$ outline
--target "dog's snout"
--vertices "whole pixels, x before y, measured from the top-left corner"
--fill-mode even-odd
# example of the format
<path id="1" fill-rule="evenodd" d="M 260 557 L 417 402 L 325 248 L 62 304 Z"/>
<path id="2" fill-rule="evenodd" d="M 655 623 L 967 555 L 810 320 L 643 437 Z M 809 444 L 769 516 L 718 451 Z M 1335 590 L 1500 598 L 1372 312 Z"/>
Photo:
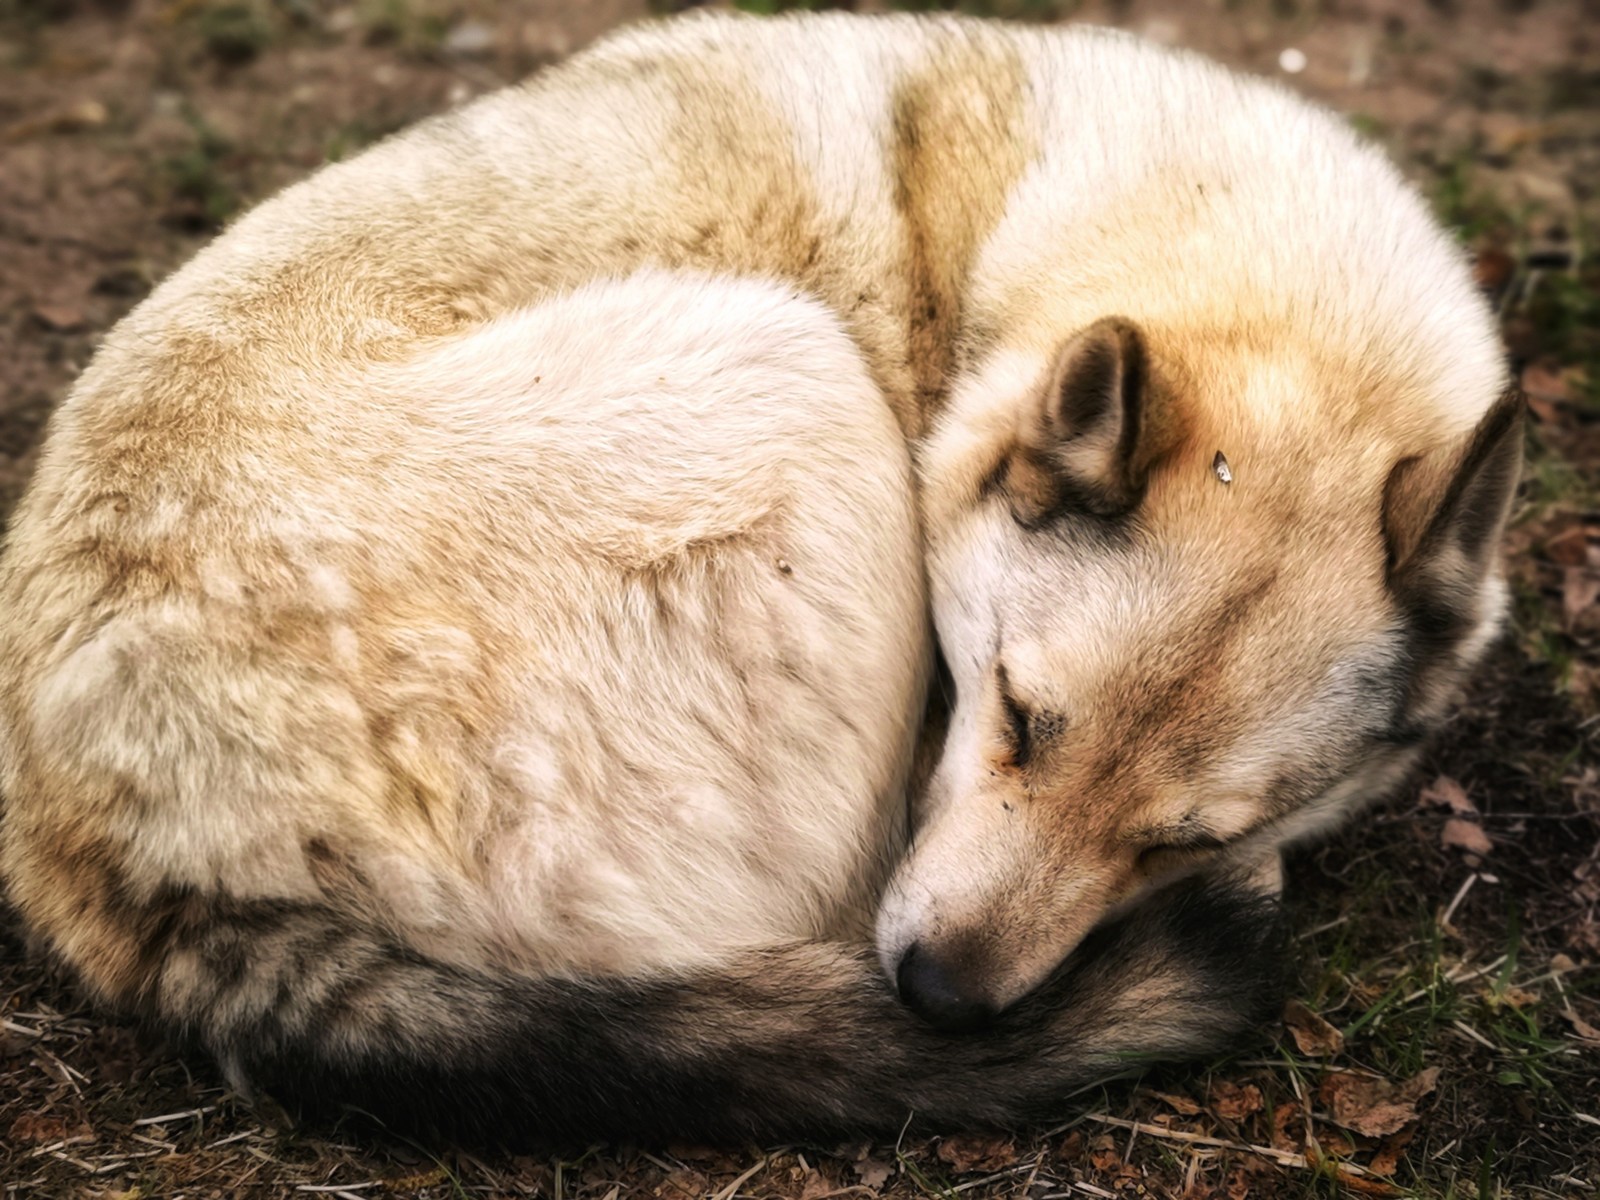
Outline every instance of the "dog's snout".
<path id="1" fill-rule="evenodd" d="M 896 974 L 897 987 L 902 1001 L 931 1025 L 946 1032 L 964 1032 L 981 1028 L 993 1019 L 998 1009 L 981 988 L 934 953 L 918 944 L 913 944 L 900 959 Z"/>

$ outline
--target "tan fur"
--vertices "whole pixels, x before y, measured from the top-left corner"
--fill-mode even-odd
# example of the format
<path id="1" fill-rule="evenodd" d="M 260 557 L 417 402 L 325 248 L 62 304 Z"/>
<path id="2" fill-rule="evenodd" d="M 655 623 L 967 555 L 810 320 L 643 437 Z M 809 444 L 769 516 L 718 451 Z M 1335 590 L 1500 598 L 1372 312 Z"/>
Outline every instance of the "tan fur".
<path id="1" fill-rule="evenodd" d="M 787 939 L 864 938 L 885 868 L 907 845 L 898 817 L 928 665 L 916 519 L 956 705 L 914 844 L 875 920 L 886 967 L 920 945 L 990 1009 L 1024 995 L 1110 910 L 1147 885 L 1174 829 L 1190 821 L 1247 859 L 1393 781 L 1409 756 L 1378 744 L 1383 722 L 1427 725 L 1491 636 L 1504 595 L 1485 537 L 1460 538 L 1453 496 L 1477 489 L 1494 525 L 1507 494 L 1498 347 L 1459 254 L 1374 149 L 1286 94 L 1197 60 L 1103 32 L 1030 30 L 968 21 L 820 17 L 770 22 L 710 18 L 652 25 L 322 172 L 247 215 L 115 328 L 59 413 L 0 565 L 0 869 L 30 925 L 99 990 L 190 1020 L 206 965 L 158 946 L 236 901 L 328 909 L 445 964 L 520 975 L 645 974 Z M 1073 357 L 1091 330 L 1116 327 L 1140 401 L 1128 438 L 1050 418 L 1064 381 L 1089 371 L 1076 421 L 1094 419 L 1095 355 Z M 1039 719 L 1037 762 L 1006 764 L 1000 669 Z M 1446 609 L 1457 622 L 1432 665 L 1405 674 L 1414 623 Z M 673 318 L 680 303 L 704 319 L 706 344 Z M 742 305 L 788 332 L 768 341 Z"/>
<path id="2" fill-rule="evenodd" d="M 226 499 L 197 494 L 168 514 L 160 479 L 200 452 L 202 437 L 90 512 L 116 513 L 125 545 L 161 538 L 135 572 L 86 541 L 33 541 L 24 522 L 6 560 L 17 611 L 69 586 L 92 607 L 10 632 L 6 872 L 24 914 L 106 993 L 127 996 L 145 983 L 136 915 L 178 891 L 286 899 L 338 898 L 442 959 L 545 969 L 636 970 L 655 961 L 686 962 L 733 947 L 860 926 L 899 815 L 926 655 L 920 572 L 902 440 L 849 345 L 816 308 L 762 286 L 648 276 L 575 296 L 329 379 L 325 404 L 237 448 Z M 722 893 L 727 911 L 707 928 L 697 898 Z M 786 870 L 750 854 L 753 846 L 782 846 Z"/>
<path id="3" fill-rule="evenodd" d="M 1417 428 L 1432 403 L 1425 376 L 1347 360 L 1295 322 L 1236 331 L 1226 315 L 1209 325 L 1197 311 L 1191 324 L 1143 326 L 1151 364 L 1144 490 L 1119 543 L 1057 516 L 1057 538 L 1016 535 L 1059 504 L 1054 468 L 994 403 L 993 379 L 975 378 L 924 453 L 923 479 L 965 480 L 965 491 L 934 494 L 926 517 L 941 641 L 972 714 L 954 717 L 954 741 L 932 783 L 929 821 L 880 918 L 880 950 L 892 958 L 915 936 L 1007 1002 L 1042 977 L 1103 914 L 1167 871 L 1186 822 L 1217 843 L 1246 839 L 1254 852 L 1321 827 L 1395 785 L 1415 748 L 1382 744 L 1392 721 L 1423 730 L 1440 717 L 1497 623 L 1504 595 L 1493 553 L 1463 559 L 1455 593 L 1442 603 L 1457 610 L 1464 629 L 1442 663 L 1404 682 L 1409 640 L 1384 563 L 1384 527 L 1398 531 L 1400 558 L 1415 548 L 1461 468 L 1460 455 L 1471 434 Z M 1011 692 L 1039 715 L 1040 748 L 1026 771 L 1009 765 L 997 671 L 1003 664 Z M 1394 488 L 1385 483 L 1411 447 L 1430 447 Z M 1497 482 L 1481 503 L 1502 516 L 1509 483 Z M 1220 450 L 1232 479 L 1224 485 L 1211 468 Z M 1050 376 L 1027 372 L 1028 396 Z M 1293 397 L 1301 413 L 1283 412 L 1276 397 Z M 1410 689 L 1394 712 L 1385 697 Z"/>
<path id="4" fill-rule="evenodd" d="M 1025 105 L 1021 90 L 1021 66 L 1013 47 L 973 42 L 938 47 L 930 61 L 898 85 L 892 100 L 892 129 L 895 151 L 896 208 L 905 222 L 908 352 L 916 383 L 917 421 L 910 427 L 919 434 L 938 403 L 953 367 L 955 339 L 962 322 L 963 295 L 978 251 L 1001 217 L 1008 192 L 1036 151 L 1024 119 Z"/>

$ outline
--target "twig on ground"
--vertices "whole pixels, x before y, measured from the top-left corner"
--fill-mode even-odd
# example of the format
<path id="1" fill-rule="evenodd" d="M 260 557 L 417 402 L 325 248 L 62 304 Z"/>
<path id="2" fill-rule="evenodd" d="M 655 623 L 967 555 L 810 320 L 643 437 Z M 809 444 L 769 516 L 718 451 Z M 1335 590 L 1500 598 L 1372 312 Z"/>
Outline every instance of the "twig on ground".
<path id="1" fill-rule="evenodd" d="M 742 1185 L 768 1165 L 771 1155 L 763 1157 L 724 1188 L 715 1194 L 714 1200 L 730 1200 Z"/>
<path id="2" fill-rule="evenodd" d="M 186 1118 L 196 1118 L 217 1111 L 217 1106 L 213 1105 L 194 1109 L 175 1112 L 153 1117 L 141 1118 L 132 1122 L 133 1126 L 140 1127 L 163 1124 Z"/>
<path id="3" fill-rule="evenodd" d="M 1086 1119 L 1114 1127 L 1134 1129 L 1138 1132 L 1155 1138 L 1246 1153 L 1270 1159 L 1283 1165 L 1304 1169 L 1319 1167 L 1320 1163 L 1300 1153 L 1285 1151 L 1272 1147 L 1212 1137 L 1111 1116 L 1107 1114 L 1089 1114 Z M 1371 1173 L 1358 1166 L 1341 1162 L 1332 1164 L 1337 1171 L 1364 1178 Z"/>
<path id="4" fill-rule="evenodd" d="M 1021 1174 L 1031 1168 L 1036 1174 L 1042 1157 L 1031 1164 L 1022 1164 L 976 1179 L 966 1182 L 948 1189 L 951 1194 L 958 1193 Z"/>
<path id="5" fill-rule="evenodd" d="M 309 1184 L 296 1185 L 295 1190 L 299 1192 L 314 1193 L 334 1193 L 354 1191 L 380 1186 L 381 1181 L 375 1180 L 369 1180 L 356 1183 L 330 1184 L 319 1185 Z"/>
<path id="6" fill-rule="evenodd" d="M 1479 876 L 1477 872 L 1472 872 L 1462 884 L 1449 904 L 1438 920 L 1439 926 L 1448 926 L 1452 917 L 1466 896 L 1478 880 Z"/>
<path id="7" fill-rule="evenodd" d="M 1492 962 L 1482 967 L 1459 976 L 1457 972 L 1463 969 L 1464 963 L 1458 964 L 1448 970 L 1439 982 L 1457 985 L 1469 982 L 1489 973 L 1501 966 L 1506 960 L 1507 956 L 1503 954 Z M 1409 1004 L 1427 995 L 1437 984 L 1418 990 L 1402 998 L 1400 1004 Z"/>
<path id="8" fill-rule="evenodd" d="M 67 1146 L 92 1142 L 96 1140 L 95 1134 L 84 1134 L 77 1136 L 58 1140 L 37 1148 L 30 1153 L 29 1157 L 38 1157 L 48 1154 L 53 1154 Z"/>
<path id="9" fill-rule="evenodd" d="M 1499 1047 L 1463 1021 L 1458 1019 L 1451 1022 L 1453 1027 L 1464 1036 L 1492 1051 L 1499 1051 Z"/>

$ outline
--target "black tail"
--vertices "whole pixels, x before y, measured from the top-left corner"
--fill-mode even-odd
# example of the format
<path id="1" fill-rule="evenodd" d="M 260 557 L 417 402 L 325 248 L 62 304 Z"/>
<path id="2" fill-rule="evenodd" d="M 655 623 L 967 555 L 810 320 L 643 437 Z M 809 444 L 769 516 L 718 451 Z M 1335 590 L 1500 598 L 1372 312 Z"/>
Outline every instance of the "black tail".
<path id="1" fill-rule="evenodd" d="M 393 1127 L 476 1142 L 565 1145 L 603 1138 L 631 1141 L 772 1139 L 895 1133 L 912 1114 L 928 1127 L 1017 1126 L 1058 1117 L 1076 1088 L 1146 1062 L 1213 1052 L 1253 1033 L 1276 1009 L 1282 932 L 1275 902 L 1232 883 L 1195 879 L 1177 883 L 1091 936 L 1047 985 L 978 1034 L 941 1035 L 900 1005 L 867 949 L 809 943 L 763 951 L 716 970 L 651 980 L 522 979 L 456 969 L 331 925 L 325 909 L 240 913 L 168 935 L 187 946 L 181 975 L 166 970 L 157 1002 L 243 1079 L 308 1116 L 328 1116 L 348 1104 Z"/>

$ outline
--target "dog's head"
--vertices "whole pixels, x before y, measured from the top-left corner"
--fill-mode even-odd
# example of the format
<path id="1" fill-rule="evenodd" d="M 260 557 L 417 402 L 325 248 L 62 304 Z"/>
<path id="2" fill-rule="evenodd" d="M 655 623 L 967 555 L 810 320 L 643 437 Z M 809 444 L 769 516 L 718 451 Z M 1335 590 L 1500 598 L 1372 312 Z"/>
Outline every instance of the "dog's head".
<path id="1" fill-rule="evenodd" d="M 1258 330 L 1156 327 L 1108 317 L 1077 331 L 1052 352 L 998 352 L 961 382 L 924 450 L 932 604 L 953 691 L 947 743 L 918 815 L 914 849 L 895 877 L 879 917 L 879 954 L 912 1006 L 948 1027 L 978 1023 L 1033 989 L 1107 911 L 1162 875 L 1247 840 L 1275 841 L 1301 833 L 1396 783 L 1492 638 L 1505 603 L 1495 550 L 1521 464 L 1520 397 L 1469 409 L 1485 413 L 1472 429 L 1416 417 L 1428 405 L 1406 373 L 1332 359 Z"/>

